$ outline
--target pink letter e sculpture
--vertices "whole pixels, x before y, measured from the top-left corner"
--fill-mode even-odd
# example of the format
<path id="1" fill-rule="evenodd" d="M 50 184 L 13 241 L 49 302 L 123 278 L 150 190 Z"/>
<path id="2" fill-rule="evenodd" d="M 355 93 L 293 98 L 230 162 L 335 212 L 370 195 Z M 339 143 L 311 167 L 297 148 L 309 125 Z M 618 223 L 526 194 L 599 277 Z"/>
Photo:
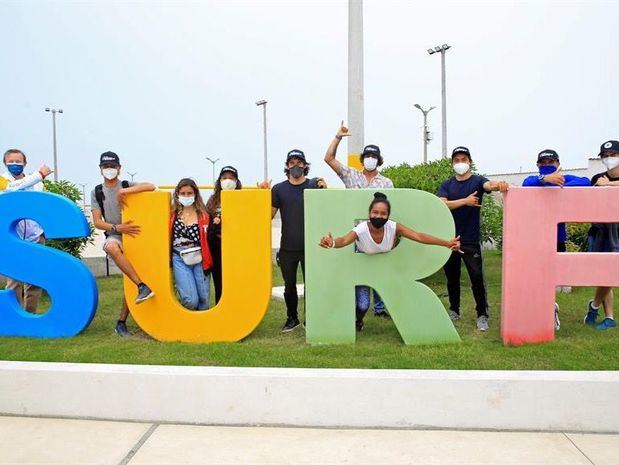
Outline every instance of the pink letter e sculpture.
<path id="1" fill-rule="evenodd" d="M 587 223 L 594 222 L 619 223 L 619 189 L 611 187 L 573 187 L 564 189 L 556 188 L 513 188 L 504 196 L 504 212 L 501 333 L 504 344 L 517 345 L 550 341 L 554 340 L 554 314 L 555 286 L 619 286 L 619 253 L 556 253 L 557 224 L 563 222 Z M 581 306 L 586 309 L 586 299 Z"/>

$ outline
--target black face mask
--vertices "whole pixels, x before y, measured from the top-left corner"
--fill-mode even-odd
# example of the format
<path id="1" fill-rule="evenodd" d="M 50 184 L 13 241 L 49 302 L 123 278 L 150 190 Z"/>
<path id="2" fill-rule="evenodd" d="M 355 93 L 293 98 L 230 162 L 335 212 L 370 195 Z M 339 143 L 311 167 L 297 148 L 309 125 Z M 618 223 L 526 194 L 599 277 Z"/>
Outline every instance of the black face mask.
<path id="1" fill-rule="evenodd" d="M 381 228 L 385 225 L 389 218 L 372 217 L 370 219 L 371 224 L 376 228 Z"/>
<path id="2" fill-rule="evenodd" d="M 289 173 L 293 178 L 297 179 L 301 177 L 305 174 L 305 168 L 299 166 L 295 166 L 289 169 Z"/>

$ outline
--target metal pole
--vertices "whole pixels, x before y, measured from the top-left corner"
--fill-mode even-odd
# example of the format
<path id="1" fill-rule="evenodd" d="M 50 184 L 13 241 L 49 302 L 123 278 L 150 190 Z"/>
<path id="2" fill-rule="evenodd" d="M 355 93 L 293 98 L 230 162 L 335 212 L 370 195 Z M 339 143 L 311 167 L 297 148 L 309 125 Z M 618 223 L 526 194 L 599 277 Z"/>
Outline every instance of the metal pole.
<path id="1" fill-rule="evenodd" d="M 428 141 L 427 137 L 428 133 L 427 122 L 427 113 L 429 112 L 423 111 L 424 123 L 423 137 L 424 143 L 424 157 L 423 159 L 424 163 L 427 163 L 427 149 Z"/>
<path id="2" fill-rule="evenodd" d="M 205 157 L 208 161 L 212 163 L 212 183 L 213 187 L 215 184 L 215 165 L 219 160 L 219 158 L 218 158 L 214 160 L 209 157 Z"/>
<path id="3" fill-rule="evenodd" d="M 266 111 L 267 101 L 263 105 L 263 122 L 264 144 L 264 182 L 268 182 L 269 178 L 268 177 L 268 167 L 267 144 L 267 120 Z"/>
<path id="4" fill-rule="evenodd" d="M 446 110 L 446 81 L 445 58 L 446 49 L 441 49 L 441 69 L 442 91 L 442 154 L 445 159 L 447 156 L 447 133 Z"/>
<path id="5" fill-rule="evenodd" d="M 85 190 L 86 184 L 81 184 L 80 182 L 80 186 L 82 186 L 82 194 L 83 208 L 85 212 L 86 204 L 86 197 Z"/>
<path id="6" fill-rule="evenodd" d="M 351 136 L 347 138 L 349 161 L 356 161 L 364 146 L 364 60 L 363 53 L 364 49 L 363 38 L 363 0 L 349 0 L 348 11 L 348 125 Z"/>
<path id="7" fill-rule="evenodd" d="M 56 128 L 56 110 L 54 109 L 52 110 L 53 130 L 53 152 L 54 174 L 54 182 L 58 182 L 58 174 L 57 155 L 57 151 Z"/>

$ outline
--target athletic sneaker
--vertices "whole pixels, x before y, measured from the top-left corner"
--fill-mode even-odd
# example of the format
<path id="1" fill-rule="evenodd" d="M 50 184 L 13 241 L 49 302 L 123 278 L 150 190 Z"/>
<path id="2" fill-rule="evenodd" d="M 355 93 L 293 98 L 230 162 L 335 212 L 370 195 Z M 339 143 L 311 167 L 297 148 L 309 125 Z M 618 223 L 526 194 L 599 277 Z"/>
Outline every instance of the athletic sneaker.
<path id="1" fill-rule="evenodd" d="M 607 317 L 599 324 L 595 327 L 599 330 L 602 331 L 613 328 L 617 326 L 617 324 L 615 320 Z"/>
<path id="2" fill-rule="evenodd" d="M 559 317 L 559 306 L 556 302 L 555 304 L 554 315 L 555 327 L 555 331 L 559 331 L 560 329 L 560 325 L 561 325 Z"/>
<path id="3" fill-rule="evenodd" d="M 155 296 L 155 293 L 145 284 L 144 283 L 140 283 L 139 285 L 138 283 L 138 295 L 135 301 L 136 304 L 139 304 Z"/>
<path id="4" fill-rule="evenodd" d="M 300 322 L 297 318 L 288 318 L 285 324 L 281 329 L 281 333 L 286 333 L 291 331 L 298 327 L 302 326 Z"/>
<path id="5" fill-rule="evenodd" d="M 489 326 L 488 321 L 488 317 L 484 315 L 477 317 L 477 329 L 481 331 L 485 331 L 488 330 Z"/>
<path id="6" fill-rule="evenodd" d="M 120 321 L 118 321 L 115 327 L 115 332 L 121 337 L 131 337 L 132 335 L 128 330 L 126 326 L 126 322 Z"/>
<path id="7" fill-rule="evenodd" d="M 456 321 L 460 319 L 461 318 L 460 314 L 452 310 L 449 311 L 449 316 L 452 321 Z"/>
<path id="8" fill-rule="evenodd" d="M 598 309 L 594 309 L 592 306 L 593 300 L 588 301 L 588 311 L 584 319 L 584 323 L 591 326 L 595 326 L 597 320 L 599 307 Z"/>

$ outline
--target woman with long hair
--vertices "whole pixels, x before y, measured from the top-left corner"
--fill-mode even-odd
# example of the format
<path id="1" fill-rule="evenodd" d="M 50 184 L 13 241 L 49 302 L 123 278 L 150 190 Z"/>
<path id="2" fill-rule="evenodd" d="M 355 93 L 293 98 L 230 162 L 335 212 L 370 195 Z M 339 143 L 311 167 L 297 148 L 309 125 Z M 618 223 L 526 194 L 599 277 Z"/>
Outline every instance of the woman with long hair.
<path id="1" fill-rule="evenodd" d="M 362 222 L 342 237 L 333 238 L 330 233 L 322 238 L 319 245 L 325 248 L 339 248 L 344 247 L 355 242 L 357 248 L 360 252 L 368 254 L 388 253 L 394 248 L 400 237 L 406 238 L 423 244 L 434 245 L 446 247 L 453 251 L 460 252 L 460 236 L 449 240 L 441 239 L 428 234 L 416 231 L 390 219 L 391 205 L 385 193 L 376 192 L 369 207 L 368 220 Z M 364 328 L 363 319 L 370 305 L 370 288 L 366 286 L 356 286 L 356 327 L 359 332 Z"/>
<path id="2" fill-rule="evenodd" d="M 218 178 L 215 183 L 213 192 L 206 205 L 206 209 L 208 214 L 212 220 L 209 227 L 207 238 L 213 261 L 212 273 L 215 292 L 215 302 L 218 303 L 221 297 L 222 291 L 222 268 L 221 245 L 221 194 L 222 190 L 239 190 L 243 187 L 238 177 L 238 172 L 233 166 L 225 166 L 221 170 Z"/>
<path id="3" fill-rule="evenodd" d="M 210 219 L 198 187 L 191 178 L 183 178 L 174 189 L 172 212 L 169 225 L 171 237 L 172 263 L 176 288 L 179 294 L 182 305 L 191 310 L 207 310 L 210 294 L 210 273 L 213 263 L 207 239 L 207 233 Z"/>

